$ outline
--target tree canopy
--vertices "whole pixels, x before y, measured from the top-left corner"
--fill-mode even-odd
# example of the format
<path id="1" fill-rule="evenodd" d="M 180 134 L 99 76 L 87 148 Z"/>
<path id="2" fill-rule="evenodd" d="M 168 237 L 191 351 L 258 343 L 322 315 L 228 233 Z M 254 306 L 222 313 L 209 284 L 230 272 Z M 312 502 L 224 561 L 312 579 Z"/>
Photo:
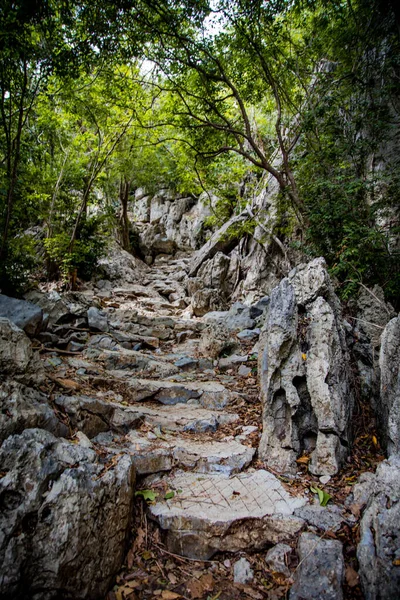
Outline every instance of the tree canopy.
<path id="1" fill-rule="evenodd" d="M 342 286 L 344 297 L 354 292 L 360 283 L 382 285 L 392 302 L 399 298 L 399 163 L 398 142 L 399 110 L 399 16 L 396 4 L 372 0 L 342 1 L 332 0 L 233 0 L 167 0 L 111 1 L 39 0 L 35 2 L 4 0 L 0 17 L 1 156 L 0 167 L 1 282 L 3 289 L 22 289 L 30 270 L 37 267 L 36 253 L 25 231 L 33 226 L 43 227 L 49 277 L 54 267 L 67 276 L 76 269 L 89 275 L 104 242 L 104 231 L 118 231 L 124 247 L 130 249 L 126 204 L 138 186 L 153 191 L 162 186 L 197 195 L 205 188 L 220 196 L 220 219 L 241 208 L 240 184 L 252 173 L 252 178 L 267 173 L 278 181 L 284 217 L 304 227 L 303 252 L 324 255 Z M 288 232 L 278 223 L 277 234 L 283 243 Z"/>

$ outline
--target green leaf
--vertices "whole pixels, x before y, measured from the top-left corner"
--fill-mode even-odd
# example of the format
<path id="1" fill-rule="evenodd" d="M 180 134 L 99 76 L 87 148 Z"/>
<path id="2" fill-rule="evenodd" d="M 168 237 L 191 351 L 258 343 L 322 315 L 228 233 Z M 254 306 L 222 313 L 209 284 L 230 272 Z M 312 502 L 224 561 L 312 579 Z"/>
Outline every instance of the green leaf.
<path id="1" fill-rule="evenodd" d="M 310 491 L 318 495 L 319 500 L 320 504 L 322 507 L 326 507 L 329 501 L 332 497 L 331 495 L 321 489 L 316 487 L 310 486 Z"/>
<path id="2" fill-rule="evenodd" d="M 171 499 L 175 496 L 175 492 L 174 491 L 170 491 L 165 494 L 164 499 L 167 500 Z"/>
<path id="3" fill-rule="evenodd" d="M 147 502 L 154 502 L 156 499 L 158 495 L 159 494 L 151 490 L 145 489 L 147 490 L 140 490 L 135 492 L 135 496 L 137 497 L 141 497 Z"/>

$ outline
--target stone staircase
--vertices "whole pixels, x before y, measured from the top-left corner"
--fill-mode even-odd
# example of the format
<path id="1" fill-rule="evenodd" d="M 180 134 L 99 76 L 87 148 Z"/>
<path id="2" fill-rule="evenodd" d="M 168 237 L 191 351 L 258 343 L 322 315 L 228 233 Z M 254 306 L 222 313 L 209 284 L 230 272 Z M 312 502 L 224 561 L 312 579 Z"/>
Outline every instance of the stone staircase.
<path id="1" fill-rule="evenodd" d="M 165 536 L 167 547 L 171 552 L 197 559 L 207 559 L 219 551 L 255 550 L 290 539 L 304 527 L 301 510 L 308 500 L 290 494 L 273 473 L 252 467 L 259 437 L 258 426 L 261 421 L 249 425 L 244 419 L 248 401 L 250 367 L 241 377 L 237 370 L 247 363 L 246 347 L 238 349 L 238 357 L 228 370 L 219 369 L 218 360 L 199 354 L 199 342 L 206 325 L 203 319 L 190 317 L 184 284 L 191 261 L 190 255 L 179 259 L 161 258 L 144 275 L 141 283 L 104 290 L 93 289 L 90 302 L 102 306 L 89 324 L 91 330 L 81 357 L 60 358 L 54 368 L 51 359 L 45 362 L 54 379 L 62 382 L 65 377 L 78 383 L 79 390 L 56 396 L 55 404 L 64 414 L 72 428 L 79 431 L 79 442 L 118 454 L 131 454 L 138 478 L 137 487 L 154 491 L 156 499 L 148 508 L 149 516 L 158 523 Z M 253 378 L 253 397 L 256 386 Z"/>

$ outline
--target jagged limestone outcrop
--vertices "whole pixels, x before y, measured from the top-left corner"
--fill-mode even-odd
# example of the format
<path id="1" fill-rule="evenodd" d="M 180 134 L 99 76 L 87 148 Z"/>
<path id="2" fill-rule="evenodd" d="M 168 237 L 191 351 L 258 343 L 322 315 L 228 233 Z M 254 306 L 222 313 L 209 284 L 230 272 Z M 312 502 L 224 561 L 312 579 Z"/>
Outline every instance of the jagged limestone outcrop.
<path id="1" fill-rule="evenodd" d="M 263 405 L 263 434 L 259 449 L 260 457 L 277 470 L 292 473 L 296 471 L 296 460 L 303 452 L 310 455 L 310 472 L 319 475 L 331 475 L 337 473 L 347 454 L 351 439 L 351 421 L 354 402 L 349 357 L 340 312 L 340 305 L 334 293 L 323 259 L 316 259 L 307 265 L 301 265 L 292 271 L 272 292 L 267 319 L 261 334 L 259 361 L 259 372 Z"/>

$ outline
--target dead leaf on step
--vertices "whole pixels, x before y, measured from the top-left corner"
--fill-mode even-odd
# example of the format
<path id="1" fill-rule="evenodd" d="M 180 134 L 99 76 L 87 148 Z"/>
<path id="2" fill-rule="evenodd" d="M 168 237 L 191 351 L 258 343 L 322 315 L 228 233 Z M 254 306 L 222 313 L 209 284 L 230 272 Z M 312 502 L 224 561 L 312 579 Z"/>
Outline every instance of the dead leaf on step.
<path id="1" fill-rule="evenodd" d="M 308 464 L 311 458 L 310 456 L 302 456 L 297 459 L 296 458 L 296 463 L 301 464 Z"/>
<path id="2" fill-rule="evenodd" d="M 79 390 L 80 386 L 76 381 L 69 379 L 57 378 L 56 382 L 66 389 Z"/>
<path id="3" fill-rule="evenodd" d="M 189 581 L 187 585 L 187 590 L 193 600 L 203 598 L 204 594 L 213 590 L 215 584 L 212 574 L 206 574 L 201 576 L 198 580 L 194 579 Z"/>
<path id="4" fill-rule="evenodd" d="M 363 507 L 363 505 L 354 503 L 349 508 L 354 517 L 358 519 L 360 516 L 361 510 Z"/>
<path id="5" fill-rule="evenodd" d="M 358 585 L 359 581 L 359 576 L 357 572 L 350 566 L 348 566 L 345 571 L 345 575 L 346 581 L 349 587 L 354 587 Z"/>
<path id="6" fill-rule="evenodd" d="M 264 596 L 259 592 L 248 586 L 243 586 L 243 591 L 246 595 L 255 600 L 263 600 Z"/>
<path id="7" fill-rule="evenodd" d="M 175 600 L 182 597 L 182 596 L 174 592 L 167 590 L 163 590 L 161 594 L 161 597 L 165 600 Z"/>
<path id="8" fill-rule="evenodd" d="M 167 575 L 168 578 L 171 584 L 172 583 L 173 585 L 177 584 L 177 578 L 174 573 L 170 572 Z"/>

